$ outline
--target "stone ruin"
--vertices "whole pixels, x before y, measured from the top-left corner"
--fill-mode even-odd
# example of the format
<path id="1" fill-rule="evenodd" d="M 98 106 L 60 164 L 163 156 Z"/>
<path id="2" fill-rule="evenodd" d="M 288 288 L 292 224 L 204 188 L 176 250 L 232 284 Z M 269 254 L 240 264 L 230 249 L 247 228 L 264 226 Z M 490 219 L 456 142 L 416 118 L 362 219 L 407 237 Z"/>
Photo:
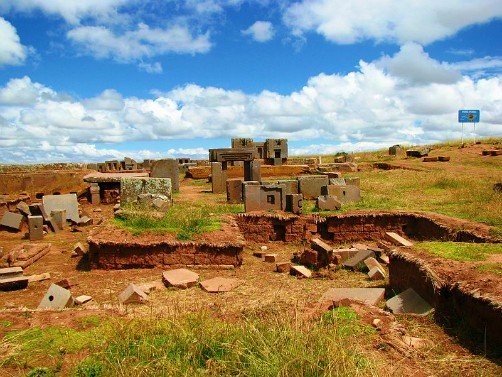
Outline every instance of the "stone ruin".
<path id="1" fill-rule="evenodd" d="M 287 139 L 268 139 L 264 142 L 254 142 L 253 139 L 247 138 L 232 138 L 231 143 L 232 149 L 252 149 L 255 160 L 256 159 L 264 160 L 265 163 L 269 165 L 281 165 L 287 161 L 288 157 L 288 144 Z"/>

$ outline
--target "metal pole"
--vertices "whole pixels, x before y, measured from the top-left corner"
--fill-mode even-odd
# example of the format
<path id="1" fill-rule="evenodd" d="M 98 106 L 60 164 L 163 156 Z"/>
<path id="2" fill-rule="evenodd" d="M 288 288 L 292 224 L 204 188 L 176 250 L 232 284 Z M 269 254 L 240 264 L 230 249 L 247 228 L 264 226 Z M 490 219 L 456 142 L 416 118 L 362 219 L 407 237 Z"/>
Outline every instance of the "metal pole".
<path id="1" fill-rule="evenodd" d="M 461 143 L 463 147 L 464 141 L 464 124 L 462 121 L 461 125 L 462 123 L 462 136 Z"/>
<path id="2" fill-rule="evenodd" d="M 474 121 L 474 144 L 476 144 L 476 124 Z"/>

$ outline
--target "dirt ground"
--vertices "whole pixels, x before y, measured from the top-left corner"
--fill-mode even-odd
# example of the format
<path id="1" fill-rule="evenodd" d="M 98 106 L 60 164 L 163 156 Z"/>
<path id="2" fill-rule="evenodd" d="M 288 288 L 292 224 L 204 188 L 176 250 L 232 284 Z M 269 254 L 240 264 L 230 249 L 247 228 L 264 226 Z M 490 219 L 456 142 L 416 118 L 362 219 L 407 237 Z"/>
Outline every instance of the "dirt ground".
<path id="1" fill-rule="evenodd" d="M 125 308 L 119 305 L 117 295 L 131 283 L 140 284 L 161 281 L 162 269 L 99 270 L 87 270 L 80 264 L 80 258 L 72 258 L 71 253 L 75 242 L 85 243 L 94 226 L 80 227 L 80 232 L 71 232 L 69 228 L 57 234 L 49 232 L 40 243 L 48 243 L 52 245 L 49 253 L 23 271 L 25 276 L 49 272 L 52 277 L 47 281 L 33 282 L 24 290 L 0 293 L 0 320 L 12 321 L 12 327 L 0 329 L 0 338 L 8 331 L 40 326 L 56 325 L 79 326 L 78 318 L 92 314 L 130 316 L 158 315 L 167 316 L 191 311 L 208 310 L 221 317 L 230 318 L 246 313 L 257 313 L 271 309 L 289 311 L 293 310 L 307 316 L 319 309 L 318 301 L 327 289 L 338 287 L 383 287 L 387 289 L 387 296 L 393 296 L 385 281 L 370 281 L 365 273 L 340 270 L 335 272 L 315 274 L 312 279 L 301 279 L 285 274 L 274 272 L 275 263 L 267 263 L 252 254 L 266 244 L 270 253 L 277 253 L 280 261 L 289 261 L 295 252 L 301 251 L 305 245 L 301 243 L 269 242 L 265 244 L 248 242 L 244 250 L 243 265 L 237 268 L 220 270 L 200 268 L 193 268 L 200 276 L 200 281 L 217 276 L 238 278 L 241 283 L 236 289 L 224 294 L 210 294 L 197 287 L 186 290 L 161 288 L 153 291 L 145 305 L 132 305 Z M 408 316 L 402 316 L 394 319 L 409 335 L 428 339 L 436 348 L 447 349 L 449 357 L 445 363 L 461 362 L 475 357 L 470 351 L 460 345 L 430 318 L 419 318 Z M 494 274 L 481 274 L 475 269 L 476 263 L 447 261 L 417 251 L 417 255 L 433 262 L 440 272 L 458 281 L 465 281 L 500 297 L 502 290 L 502 278 Z M 55 312 L 45 311 L 30 311 L 36 308 L 50 284 L 66 278 L 73 284 L 71 291 L 74 297 L 85 294 L 92 296 L 93 300 L 79 308 Z M 430 358 L 424 356 L 423 351 L 409 349 L 393 353 L 391 358 L 395 361 L 388 367 L 398 375 L 434 375 L 436 366 L 430 363 Z M 182 180 L 179 194 L 174 197 L 174 205 L 193 200 L 209 200 L 225 203 L 224 195 L 211 195 L 207 193 L 209 185 L 194 185 L 188 180 Z M 113 216 L 113 205 L 92 206 L 82 202 L 81 209 L 96 221 L 101 218 L 105 219 L 105 224 L 110 224 Z M 2 230 L 0 234 L 0 246 L 6 253 L 19 243 L 29 243 L 23 232 L 13 233 Z M 371 321 L 378 315 L 359 307 L 363 320 Z M 427 167 L 441 164 L 441 168 L 458 169 L 457 164 L 427 163 Z M 476 375 L 467 362 L 465 375 Z M 422 164 L 415 161 L 409 162 L 401 162 L 411 167 Z M 490 364 L 491 369 L 502 372 L 502 367 Z M 381 357 L 390 357 L 384 352 Z M 456 153 L 452 150 L 452 160 Z M 25 315 L 27 309 L 31 315 Z"/>

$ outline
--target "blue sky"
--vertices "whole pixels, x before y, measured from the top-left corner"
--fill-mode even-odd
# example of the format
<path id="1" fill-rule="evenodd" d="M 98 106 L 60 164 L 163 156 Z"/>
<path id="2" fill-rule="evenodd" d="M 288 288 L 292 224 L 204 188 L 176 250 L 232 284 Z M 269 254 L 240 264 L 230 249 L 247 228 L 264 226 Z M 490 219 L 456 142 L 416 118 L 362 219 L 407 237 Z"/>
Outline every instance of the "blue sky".
<path id="1" fill-rule="evenodd" d="M 187 156 L 195 158 L 207 157 L 207 148 L 229 146 L 231 137 L 289 138 L 290 154 L 313 154 L 381 148 L 394 144 L 423 144 L 461 137 L 461 127 L 456 123 L 458 108 L 481 109 L 481 122 L 476 128 L 478 136 L 502 136 L 502 2 L 494 0 L 465 1 L 315 0 L 290 1 L 246 0 L 0 0 L 0 162 L 99 161 L 128 155 L 137 159 Z M 472 137 L 472 127 L 466 127 L 466 136 Z"/>

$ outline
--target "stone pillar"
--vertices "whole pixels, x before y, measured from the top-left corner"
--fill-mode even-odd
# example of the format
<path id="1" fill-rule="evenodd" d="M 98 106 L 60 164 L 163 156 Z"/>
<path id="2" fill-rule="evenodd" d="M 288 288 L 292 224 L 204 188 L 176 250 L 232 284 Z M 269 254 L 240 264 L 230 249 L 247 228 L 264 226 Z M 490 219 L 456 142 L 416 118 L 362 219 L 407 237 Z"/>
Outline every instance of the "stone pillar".
<path id="1" fill-rule="evenodd" d="M 163 159 L 155 162 L 152 167 L 150 176 L 153 178 L 170 178 L 173 192 L 179 192 L 179 167 L 178 160 L 174 159 Z"/>
<path id="2" fill-rule="evenodd" d="M 100 198 L 100 191 L 99 184 L 97 183 L 91 183 L 90 190 L 91 200 L 91 204 L 95 205 L 99 205 L 101 201 Z"/>
<path id="3" fill-rule="evenodd" d="M 29 237 L 30 241 L 42 240 L 43 236 L 43 217 L 41 216 L 28 216 L 29 233 Z"/>
<path id="4" fill-rule="evenodd" d="M 243 180 L 239 178 L 236 178 L 232 179 L 227 179 L 226 183 L 227 197 L 227 202 L 232 204 L 236 204 L 243 203 L 243 191 L 242 186 Z"/>
<path id="5" fill-rule="evenodd" d="M 53 210 L 55 211 L 51 211 L 51 217 L 53 220 L 55 224 L 59 229 L 60 230 L 64 230 L 66 227 L 66 210 Z"/>
<path id="6" fill-rule="evenodd" d="M 245 161 L 244 164 L 244 180 L 247 181 L 256 181 L 261 182 L 261 161 L 257 160 L 252 160 L 254 161 Z"/>
<path id="7" fill-rule="evenodd" d="M 211 165 L 212 187 L 212 192 L 216 194 L 219 193 L 224 193 L 226 190 L 227 170 L 227 166 L 226 162 L 221 163 L 219 162 L 212 162 Z"/>

